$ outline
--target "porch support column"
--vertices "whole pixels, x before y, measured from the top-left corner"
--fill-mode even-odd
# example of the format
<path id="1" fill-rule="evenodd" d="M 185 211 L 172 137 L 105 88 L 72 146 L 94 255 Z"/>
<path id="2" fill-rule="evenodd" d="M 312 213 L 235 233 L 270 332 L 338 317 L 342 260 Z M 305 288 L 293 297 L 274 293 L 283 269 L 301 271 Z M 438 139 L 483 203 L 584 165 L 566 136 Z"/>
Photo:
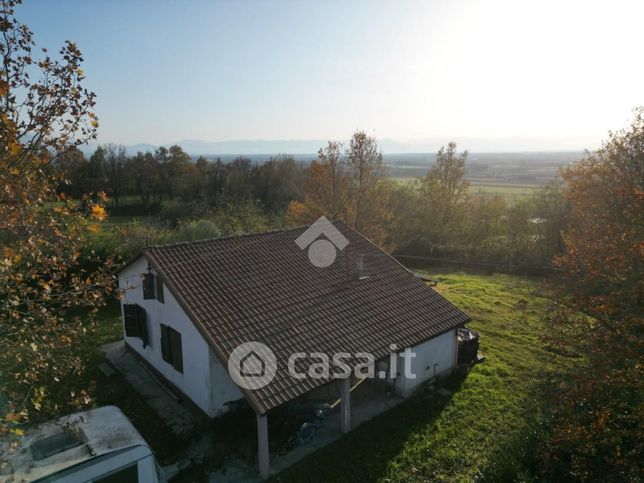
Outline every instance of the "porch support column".
<path id="1" fill-rule="evenodd" d="M 341 432 L 344 434 L 348 433 L 350 429 L 350 416 L 351 418 L 350 402 L 351 376 L 340 380 L 340 412 Z"/>
<path id="2" fill-rule="evenodd" d="M 453 351 L 453 365 L 452 372 L 456 370 L 458 367 L 458 328 L 454 329 Z"/>
<path id="3" fill-rule="evenodd" d="M 258 447 L 258 457 L 259 473 L 263 480 L 269 478 L 270 466 L 268 435 L 268 423 L 266 414 L 262 415 L 257 414 L 257 425 Z"/>

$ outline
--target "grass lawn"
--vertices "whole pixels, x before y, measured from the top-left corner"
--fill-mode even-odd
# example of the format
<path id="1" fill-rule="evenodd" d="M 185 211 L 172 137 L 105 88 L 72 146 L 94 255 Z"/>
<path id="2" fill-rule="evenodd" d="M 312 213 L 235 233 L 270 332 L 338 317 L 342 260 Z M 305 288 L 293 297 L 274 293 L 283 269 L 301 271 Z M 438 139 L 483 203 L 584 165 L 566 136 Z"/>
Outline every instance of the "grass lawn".
<path id="1" fill-rule="evenodd" d="M 123 411 L 154 450 L 156 457 L 162 465 L 174 462 L 177 450 L 185 442 L 174 436 L 163 420 L 154 411 L 137 391 L 119 373 L 108 378 L 99 369 L 99 365 L 106 359 L 99 347 L 103 344 L 121 339 L 123 336 L 119 302 L 112 302 L 98 313 L 96 327 L 88 337 L 91 342 L 84 345 L 82 357 L 86 368 L 81 374 L 53 386 L 48 390 L 52 391 L 51 398 L 58 401 L 66 401 L 69 392 L 73 391 L 77 394 L 82 390 L 87 391 L 95 407 L 110 405 L 116 405 Z M 70 413 L 77 410 L 63 402 L 59 409 L 60 415 Z"/>
<path id="2" fill-rule="evenodd" d="M 519 447 L 518 443 L 530 429 L 536 411 L 535 402 L 540 384 L 554 365 L 554 355 L 547 351 L 540 339 L 543 329 L 541 318 L 550 303 L 538 295 L 539 283 L 522 278 L 504 275 L 493 276 L 431 273 L 433 277 L 441 279 L 437 290 L 473 317 L 469 326 L 481 334 L 481 350 L 486 360 L 473 368 L 465 378 L 453 376 L 446 382 L 452 396 L 442 398 L 420 393 L 390 411 L 359 427 L 340 440 L 318 451 L 275 477 L 275 481 L 290 482 L 329 481 L 469 481 L 482 476 L 498 481 L 521 472 L 522 468 L 516 464 L 516 454 L 507 454 L 506 449 Z"/>

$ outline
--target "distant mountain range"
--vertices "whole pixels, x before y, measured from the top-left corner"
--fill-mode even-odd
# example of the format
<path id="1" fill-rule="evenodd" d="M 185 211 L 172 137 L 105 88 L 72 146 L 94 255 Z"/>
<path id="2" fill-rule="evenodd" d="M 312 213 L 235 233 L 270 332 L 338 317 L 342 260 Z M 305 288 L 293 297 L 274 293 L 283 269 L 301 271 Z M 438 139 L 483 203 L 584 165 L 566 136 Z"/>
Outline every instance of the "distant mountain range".
<path id="1" fill-rule="evenodd" d="M 310 140 L 244 140 L 222 141 L 183 140 L 173 143 L 163 144 L 167 147 L 176 144 L 180 145 L 187 153 L 194 157 L 200 156 L 229 158 L 233 156 L 243 155 L 251 157 L 284 154 L 292 155 L 298 159 L 310 159 L 315 156 L 319 149 L 327 145 L 328 141 L 324 139 L 312 139 Z M 526 152 L 545 151 L 541 146 L 543 142 L 519 138 L 486 140 L 471 138 L 456 139 L 459 149 L 467 149 L 472 152 Z M 384 138 L 377 141 L 380 149 L 386 156 L 398 154 L 433 154 L 443 145 L 447 144 L 448 140 L 444 140 L 399 142 L 391 139 Z M 138 152 L 153 152 L 160 146 L 151 144 L 140 143 L 126 146 L 128 155 L 134 155 Z M 573 151 L 578 153 L 582 150 L 579 146 L 567 146 L 558 142 L 555 149 L 547 151 Z M 81 147 L 85 154 L 91 154 L 96 148 L 96 144 L 92 144 Z M 527 146 L 529 149 L 518 149 L 518 146 Z"/>
<path id="2" fill-rule="evenodd" d="M 163 145 L 167 147 L 176 144 L 180 145 L 190 156 L 215 156 L 220 155 L 224 156 L 237 155 L 274 155 L 278 154 L 303 155 L 315 155 L 320 148 L 326 146 L 329 141 L 321 139 L 314 139 L 310 140 L 243 140 L 221 141 L 184 140 Z M 436 150 L 428 145 L 414 145 L 402 143 L 387 139 L 378 140 L 378 145 L 383 152 L 395 153 L 422 152 L 431 152 Z M 134 155 L 138 152 L 153 152 L 160 146 L 149 144 L 141 143 L 126 146 L 128 155 Z M 81 149 L 86 153 L 95 151 L 96 145 L 87 145 Z"/>

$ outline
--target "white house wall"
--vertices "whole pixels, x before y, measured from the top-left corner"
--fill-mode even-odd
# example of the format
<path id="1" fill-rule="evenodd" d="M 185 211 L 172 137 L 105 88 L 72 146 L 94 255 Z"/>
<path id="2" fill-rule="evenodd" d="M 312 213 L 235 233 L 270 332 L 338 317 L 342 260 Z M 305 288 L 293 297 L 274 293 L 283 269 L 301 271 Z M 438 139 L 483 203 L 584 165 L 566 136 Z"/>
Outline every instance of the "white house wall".
<path id="1" fill-rule="evenodd" d="M 236 401 L 244 397 L 237 385 L 232 381 L 227 368 L 220 361 L 211 348 L 210 350 L 210 370 L 211 382 L 210 386 L 212 410 L 216 414 L 220 414 L 229 409 L 228 403 L 232 401 Z"/>
<path id="2" fill-rule="evenodd" d="M 455 338 L 456 334 L 455 330 L 451 330 L 439 336 L 413 347 L 412 351 L 417 355 L 410 361 L 411 373 L 417 377 L 413 378 L 409 378 L 405 376 L 405 359 L 399 358 L 398 376 L 395 383 L 397 392 L 404 395 L 410 394 L 419 385 L 435 377 L 442 377 L 449 374 L 455 367 L 457 346 Z"/>
<path id="3" fill-rule="evenodd" d="M 210 347 L 180 306 L 165 283 L 164 286 L 164 304 L 155 299 L 144 300 L 141 275 L 148 272 L 148 260 L 142 256 L 119 273 L 119 286 L 124 292 L 121 309 L 123 318 L 123 304 L 137 304 L 145 309 L 148 320 L 149 345 L 144 348 L 140 338 L 123 336 L 129 345 L 168 380 L 178 388 L 209 416 L 216 416 L 226 409 L 225 403 L 233 399 L 239 399 L 243 396 L 226 371 L 214 355 Z M 183 373 L 178 372 L 173 366 L 162 359 L 161 348 L 161 333 L 160 324 L 164 324 L 181 333 L 183 366 Z"/>

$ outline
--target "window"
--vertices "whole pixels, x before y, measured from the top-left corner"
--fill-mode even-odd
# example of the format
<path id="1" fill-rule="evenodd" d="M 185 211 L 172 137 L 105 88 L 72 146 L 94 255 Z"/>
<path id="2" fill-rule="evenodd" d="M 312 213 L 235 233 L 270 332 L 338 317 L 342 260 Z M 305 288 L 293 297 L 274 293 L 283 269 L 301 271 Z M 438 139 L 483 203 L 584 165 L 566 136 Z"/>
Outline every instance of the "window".
<path id="1" fill-rule="evenodd" d="M 152 299 L 157 299 L 159 302 L 164 303 L 164 299 L 163 284 L 162 278 L 151 273 L 147 273 L 142 275 L 143 297 L 145 300 Z"/>
<path id="2" fill-rule="evenodd" d="M 30 446 L 30 449 L 34 460 L 39 461 L 72 448 L 82 445 L 86 442 L 85 434 L 79 429 L 76 431 L 63 431 L 36 441 Z"/>
<path id="3" fill-rule="evenodd" d="M 136 463 L 116 471 L 104 477 L 97 478 L 92 481 L 95 483 L 138 483 L 138 468 Z"/>
<path id="4" fill-rule="evenodd" d="M 124 327 L 126 336 L 131 337 L 137 337 L 141 339 L 143 343 L 143 347 L 146 347 L 149 343 L 147 324 L 147 316 L 145 310 L 140 306 L 136 304 L 124 304 Z"/>
<path id="5" fill-rule="evenodd" d="M 155 276 L 151 273 L 147 273 L 143 275 L 143 298 L 147 300 L 148 299 L 155 299 Z"/>
<path id="6" fill-rule="evenodd" d="M 168 326 L 161 324 L 161 341 L 162 359 L 172 365 L 178 372 L 183 373 L 182 349 L 181 336 L 179 332 Z"/>

